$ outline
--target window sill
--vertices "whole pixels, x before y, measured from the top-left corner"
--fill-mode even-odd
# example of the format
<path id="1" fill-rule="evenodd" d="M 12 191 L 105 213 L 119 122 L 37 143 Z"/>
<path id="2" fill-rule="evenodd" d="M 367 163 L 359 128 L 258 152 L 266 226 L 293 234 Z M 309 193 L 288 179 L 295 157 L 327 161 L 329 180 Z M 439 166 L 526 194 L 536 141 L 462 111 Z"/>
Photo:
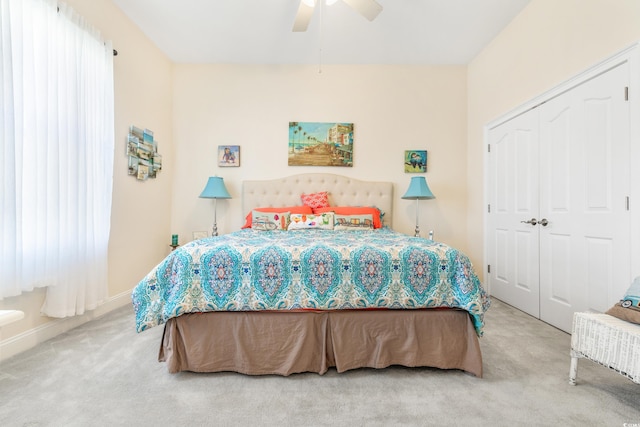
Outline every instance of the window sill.
<path id="1" fill-rule="evenodd" d="M 15 322 L 24 318 L 24 312 L 17 310 L 0 310 L 0 327 L 2 327 L 14 322 Z"/>

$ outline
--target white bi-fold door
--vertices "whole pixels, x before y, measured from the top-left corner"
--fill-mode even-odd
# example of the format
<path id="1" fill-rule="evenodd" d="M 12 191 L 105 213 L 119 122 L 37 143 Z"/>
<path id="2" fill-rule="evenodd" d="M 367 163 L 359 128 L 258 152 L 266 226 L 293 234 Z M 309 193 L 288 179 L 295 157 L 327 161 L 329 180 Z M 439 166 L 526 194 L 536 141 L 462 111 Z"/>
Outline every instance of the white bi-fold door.
<path id="1" fill-rule="evenodd" d="M 539 201 L 539 152 L 538 109 L 533 109 L 491 130 L 489 134 L 488 191 L 489 200 L 488 211 L 487 247 L 489 268 L 488 275 L 491 294 L 525 312 L 539 318 L 539 298 L 540 294 L 539 275 L 539 227 L 531 225 L 540 218 Z"/>
<path id="2" fill-rule="evenodd" d="M 603 311 L 615 302 L 620 283 L 627 283 L 630 270 L 630 221 L 628 208 L 630 155 L 629 144 L 629 104 L 625 97 L 629 76 L 628 63 L 624 63 L 592 78 L 489 131 L 488 191 L 487 258 L 490 266 L 489 287 L 494 296 L 565 331 L 570 331 L 573 312 L 592 309 Z"/>

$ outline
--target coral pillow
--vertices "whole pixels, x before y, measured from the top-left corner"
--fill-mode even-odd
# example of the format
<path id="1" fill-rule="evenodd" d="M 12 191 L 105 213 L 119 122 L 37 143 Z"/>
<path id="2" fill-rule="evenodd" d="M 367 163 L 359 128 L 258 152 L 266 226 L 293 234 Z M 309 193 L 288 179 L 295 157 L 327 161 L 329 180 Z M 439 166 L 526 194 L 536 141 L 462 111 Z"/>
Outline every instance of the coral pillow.
<path id="1" fill-rule="evenodd" d="M 313 213 L 311 208 L 307 206 L 292 206 L 288 207 L 269 207 L 255 208 L 253 211 L 264 212 L 287 213 L 285 212 L 293 213 L 308 214 Z M 241 228 L 243 229 L 252 227 L 252 212 L 249 212 L 246 216 L 245 224 Z"/>
<path id="2" fill-rule="evenodd" d="M 328 194 L 327 192 L 315 192 L 317 193 L 305 194 L 301 194 L 301 200 L 303 204 L 312 208 L 313 209 L 320 208 L 329 207 Z"/>
<path id="3" fill-rule="evenodd" d="M 340 215 L 362 215 L 371 214 L 373 219 L 373 225 L 376 229 L 382 227 L 381 212 L 378 208 L 374 207 L 357 207 L 345 206 L 341 207 L 331 206 L 333 207 L 313 209 L 313 213 L 335 212 L 335 214 Z"/>

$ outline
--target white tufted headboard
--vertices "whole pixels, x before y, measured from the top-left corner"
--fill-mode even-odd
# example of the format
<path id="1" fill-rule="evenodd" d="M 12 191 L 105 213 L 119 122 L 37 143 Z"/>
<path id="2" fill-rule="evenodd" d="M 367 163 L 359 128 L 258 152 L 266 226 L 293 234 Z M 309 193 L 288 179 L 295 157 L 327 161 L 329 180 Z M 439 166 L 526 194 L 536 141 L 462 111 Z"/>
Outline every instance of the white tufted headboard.
<path id="1" fill-rule="evenodd" d="M 393 183 L 385 182 L 363 181 L 341 175 L 321 173 L 308 173 L 270 180 L 248 180 L 243 182 L 242 195 L 242 209 L 243 215 L 258 207 L 272 207 L 302 205 L 300 194 L 328 191 L 330 206 L 376 206 L 384 212 L 383 220 L 385 225 L 390 227 L 392 223 L 393 189 Z"/>

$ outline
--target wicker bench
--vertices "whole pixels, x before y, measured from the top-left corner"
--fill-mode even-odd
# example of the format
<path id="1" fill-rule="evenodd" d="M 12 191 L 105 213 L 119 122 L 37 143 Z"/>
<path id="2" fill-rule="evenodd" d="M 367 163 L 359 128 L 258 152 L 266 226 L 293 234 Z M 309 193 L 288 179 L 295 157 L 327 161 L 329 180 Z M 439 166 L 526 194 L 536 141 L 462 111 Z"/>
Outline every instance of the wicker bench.
<path id="1" fill-rule="evenodd" d="M 634 382 L 640 384 L 640 326 L 606 314 L 596 313 L 583 313 L 579 312 L 574 314 L 571 341 L 571 360 L 569 384 L 576 385 L 578 358 L 585 358 L 607 367 L 630 379 Z"/>

